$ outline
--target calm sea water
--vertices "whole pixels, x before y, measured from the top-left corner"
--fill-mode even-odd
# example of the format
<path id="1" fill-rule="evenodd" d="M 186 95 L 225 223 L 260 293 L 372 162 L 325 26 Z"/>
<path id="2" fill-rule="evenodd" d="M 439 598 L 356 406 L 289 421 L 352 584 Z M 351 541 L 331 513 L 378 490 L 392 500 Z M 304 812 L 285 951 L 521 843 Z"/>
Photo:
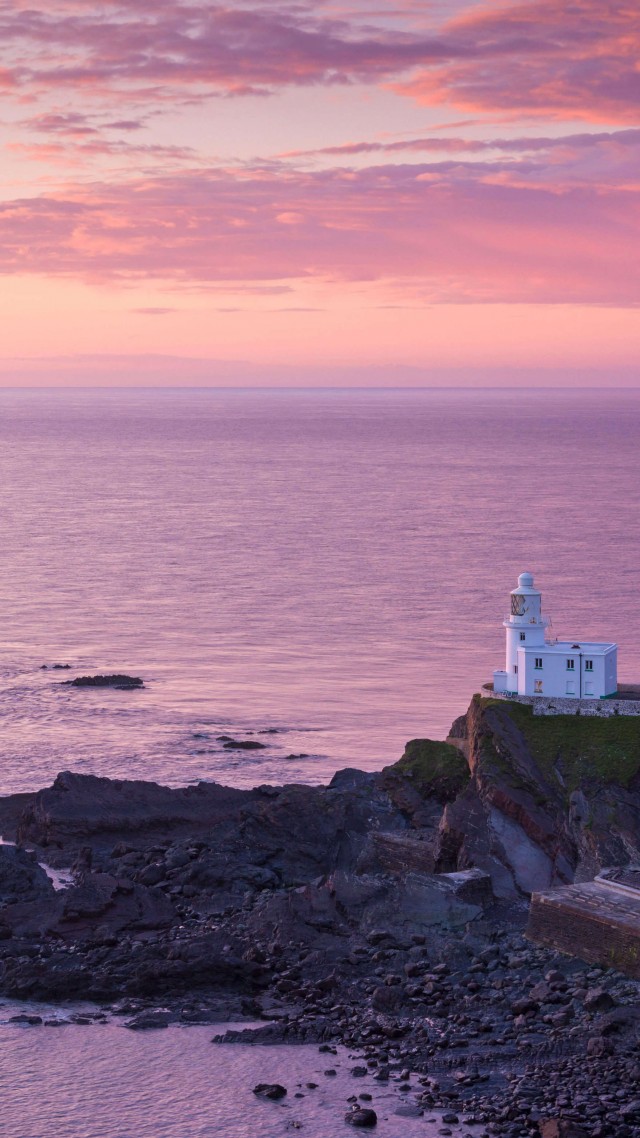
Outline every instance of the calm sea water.
<path id="1" fill-rule="evenodd" d="M 345 764 L 375 769 L 398 758 L 408 737 L 442 736 L 503 657 L 502 617 L 518 571 L 532 569 L 557 634 L 619 640 L 621 679 L 640 680 L 639 542 L 638 538 L 640 391 L 437 391 L 3 390 L 0 394 L 1 573 L 0 721 L 3 743 L 0 792 L 41 787 L 63 768 L 180 785 L 202 778 L 245 785 L 282 780 L 323 781 Z M 40 668 L 57 662 L 72 664 L 70 675 L 118 670 L 141 675 L 144 691 L 88 693 L 59 685 L 66 674 Z M 267 749 L 243 753 L 225 749 L 218 735 L 262 741 Z"/>
<path id="2" fill-rule="evenodd" d="M 47 785 L 61 768 L 181 784 L 201 778 L 244 784 L 297 779 L 320 782 L 347 763 L 373 769 L 398 758 L 407 737 L 442 735 L 503 657 L 502 616 L 518 571 L 534 570 L 557 633 L 618 639 L 622 679 L 639 680 L 640 613 L 637 599 L 640 405 L 639 392 L 258 392 L 254 391 L 0 391 L 1 793 Z M 2 1132 L 9 1138 L 254 1138 L 279 1138 L 299 1128 L 310 1138 L 343 1133 L 346 1098 L 354 1089 L 347 1056 L 339 1056 L 337 1079 L 324 1079 L 325 1057 L 310 1049 L 212 1047 L 213 1029 L 189 1028 L 139 1035 L 116 1025 L 22 1029 L 5 1021 L 18 1008 L 0 1005 Z M 147 685 L 141 692 L 87 692 L 59 686 L 65 676 L 113 669 L 140 674 Z M 380 1138 L 434 1136 L 440 1124 L 394 1117 L 392 1096 L 373 1083 Z M 259 1103 L 250 1092 L 256 1081 L 285 1081 L 291 1092 L 284 1105 Z M 224 750 L 219 734 L 265 742 L 266 750 L 243 753 Z M 304 1100 L 292 1097 L 297 1083 L 320 1083 Z M 40 668 L 58 662 L 73 665 L 67 674 Z"/>
<path id="3" fill-rule="evenodd" d="M 319 1053 L 317 1047 L 260 1046 L 212 1044 L 212 1037 L 225 1028 L 172 1026 L 165 1030 L 134 1034 L 115 1021 L 96 1026 L 26 1027 L 6 1023 L 10 1015 L 23 1010 L 19 1005 L 0 1006 L 0 1082 L 3 1138 L 286 1138 L 299 1132 L 305 1138 L 328 1138 L 352 1132 L 344 1121 L 350 1094 L 370 1093 L 379 1119 L 375 1138 L 435 1138 L 442 1127 L 440 1116 L 433 1113 L 414 1119 L 394 1115 L 403 1097 L 392 1084 L 384 1086 L 368 1077 L 353 1079 L 349 1071 L 358 1060 L 341 1047 L 336 1056 Z M 279 1082 L 288 1088 L 287 1098 L 278 1103 L 261 1101 L 252 1092 L 258 1082 Z M 450 1128 L 456 1136 L 476 1138 L 482 1128 L 468 1125 Z M 337 1073 L 332 1078 L 323 1073 L 331 1067 Z M 53 1009 L 54 1018 L 61 1019 L 60 1009 Z M 404 1101 L 415 1102 L 413 1095 L 404 1095 Z M 306 1088 L 307 1081 L 317 1084 L 315 1089 Z M 47 1010 L 37 1006 L 33 1009 L 46 1015 Z"/>

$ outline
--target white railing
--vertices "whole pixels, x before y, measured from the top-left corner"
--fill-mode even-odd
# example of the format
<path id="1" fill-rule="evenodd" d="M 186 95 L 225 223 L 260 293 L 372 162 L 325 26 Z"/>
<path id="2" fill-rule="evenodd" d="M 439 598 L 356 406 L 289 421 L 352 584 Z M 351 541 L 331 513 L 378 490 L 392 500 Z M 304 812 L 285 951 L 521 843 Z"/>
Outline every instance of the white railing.
<path id="1" fill-rule="evenodd" d="M 552 622 L 550 617 L 542 617 L 541 615 L 540 619 L 535 618 L 531 618 L 526 622 L 531 625 L 546 627 L 550 626 Z M 503 622 L 513 623 L 517 627 L 525 627 L 525 625 L 520 625 L 516 624 L 516 621 L 523 618 L 514 617 L 514 614 L 507 613 L 503 618 Z"/>

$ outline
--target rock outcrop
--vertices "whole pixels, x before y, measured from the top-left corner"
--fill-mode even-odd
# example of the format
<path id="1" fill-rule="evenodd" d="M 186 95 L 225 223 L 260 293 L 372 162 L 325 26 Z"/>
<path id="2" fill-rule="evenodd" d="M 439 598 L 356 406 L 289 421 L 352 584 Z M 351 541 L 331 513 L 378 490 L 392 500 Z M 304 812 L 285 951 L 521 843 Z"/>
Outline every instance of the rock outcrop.
<path id="1" fill-rule="evenodd" d="M 0 845 L 0 905 L 5 906 L 21 903 L 40 902 L 46 901 L 54 896 L 53 886 L 48 876 L 38 863 L 35 854 L 9 845 Z"/>
<path id="2" fill-rule="evenodd" d="M 208 783 L 176 790 L 150 783 L 111 780 L 65 772 L 48 788 L 20 803 L 19 841 L 48 849 L 48 859 L 69 865 L 83 845 L 91 845 L 107 872 L 122 873 L 122 857 L 139 871 L 142 885 L 175 882 L 194 896 L 214 890 L 292 886 L 337 871 L 359 874 L 447 873 L 477 868 L 489 874 L 497 897 L 508 901 L 551 886 L 591 879 L 602 867 L 640 861 L 640 721 L 632 718 L 534 717 L 529 706 L 475 696 L 466 715 L 456 720 L 448 742 L 410 741 L 401 760 L 376 775 L 350 770 L 338 772 L 328 787 L 288 786 L 240 790 Z M 12 816 L 11 799 L 0 802 L 0 815 Z M 106 855 L 124 843 L 124 853 Z"/>
<path id="3" fill-rule="evenodd" d="M 77 688 L 114 688 L 118 690 L 130 690 L 142 688 L 144 684 L 142 679 L 138 677 L 133 677 L 126 674 L 101 674 L 93 676 L 80 676 L 68 681 L 62 681 L 67 686 L 71 686 Z"/>
<path id="4" fill-rule="evenodd" d="M 496 701 L 475 696 L 463 726 L 457 721 L 457 743 L 462 739 L 470 770 L 470 782 L 453 801 L 445 805 L 440 825 L 435 864 L 440 870 L 476 866 L 490 873 L 496 895 L 507 899 L 556 885 L 591 879 L 602 867 L 640 861 L 640 724 L 637 719 L 621 717 L 598 719 L 576 716 L 534 717 L 531 708 L 512 702 Z"/>
<path id="5" fill-rule="evenodd" d="M 375 774 L 348 769 L 337 773 L 328 787 L 263 786 L 247 791 L 205 783 L 177 790 L 147 783 L 62 773 L 45 791 L 0 800 L 0 823 L 37 852 L 0 846 L 0 994 L 24 999 L 117 1001 L 112 1013 L 129 1016 L 132 1030 L 164 1027 L 170 1022 L 219 1022 L 261 1017 L 268 1022 L 253 1035 L 234 1030 L 228 1038 L 256 1042 L 313 1042 L 334 1054 L 336 1042 L 358 1049 L 381 1083 L 407 1080 L 403 1069 L 421 1072 L 419 1097 L 406 1115 L 459 1107 L 493 1136 L 550 1131 L 570 1103 L 570 1119 L 586 1119 L 588 1138 L 635 1138 L 640 1128 L 640 1103 L 633 1097 L 638 1079 L 638 986 L 625 977 L 578 963 L 524 940 L 525 899 L 534 890 L 592 877 L 603 866 L 640 860 L 640 719 L 535 718 L 524 705 L 474 697 L 467 714 L 455 721 L 448 741 L 413 740 L 400 761 Z M 56 892 L 36 857 L 73 870 L 74 885 Z M 356 1105 L 347 1120 L 357 1127 L 370 1109 Z M 494 1080 L 494 1072 L 508 1060 L 508 1079 Z"/>

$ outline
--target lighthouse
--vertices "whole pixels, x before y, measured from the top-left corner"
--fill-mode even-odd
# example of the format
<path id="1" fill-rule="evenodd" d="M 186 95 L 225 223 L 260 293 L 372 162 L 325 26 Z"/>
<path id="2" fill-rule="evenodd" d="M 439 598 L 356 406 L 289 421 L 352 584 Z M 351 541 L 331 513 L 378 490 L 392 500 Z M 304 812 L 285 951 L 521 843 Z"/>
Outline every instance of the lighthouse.
<path id="1" fill-rule="evenodd" d="M 597 699 L 615 694 L 617 687 L 617 644 L 578 639 L 560 641 L 548 638 L 549 619 L 543 616 L 541 592 L 535 587 L 532 572 L 520 573 L 517 586 L 510 592 L 510 608 L 503 621 L 506 632 L 506 653 L 505 668 L 494 672 L 493 688 L 495 692 L 526 696 L 544 696 Z"/>
<path id="2" fill-rule="evenodd" d="M 505 617 L 503 624 L 506 629 L 506 691 L 518 691 L 518 649 L 524 645 L 544 647 L 546 638 L 545 630 L 549 622 L 542 617 L 542 600 L 540 591 L 535 588 L 533 575 L 529 572 L 524 572 L 519 575 L 517 587 L 510 592 L 510 610 Z"/>

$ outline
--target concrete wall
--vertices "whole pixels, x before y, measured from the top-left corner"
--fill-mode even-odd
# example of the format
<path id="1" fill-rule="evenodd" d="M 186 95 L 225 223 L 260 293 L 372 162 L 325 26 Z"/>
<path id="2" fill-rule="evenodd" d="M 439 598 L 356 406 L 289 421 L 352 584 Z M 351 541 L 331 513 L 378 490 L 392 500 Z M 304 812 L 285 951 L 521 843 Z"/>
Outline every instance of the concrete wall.
<path id="1" fill-rule="evenodd" d="M 579 714 L 587 716 L 609 717 L 615 715 L 640 716 L 640 700 L 622 700 L 613 698 L 603 699 L 586 699 L 538 696 L 512 695 L 484 689 L 483 694 L 498 699 L 504 699 L 532 706 L 534 715 L 561 715 Z"/>
<path id="2" fill-rule="evenodd" d="M 605 695 L 613 694 L 617 689 L 617 647 L 605 654 Z"/>

